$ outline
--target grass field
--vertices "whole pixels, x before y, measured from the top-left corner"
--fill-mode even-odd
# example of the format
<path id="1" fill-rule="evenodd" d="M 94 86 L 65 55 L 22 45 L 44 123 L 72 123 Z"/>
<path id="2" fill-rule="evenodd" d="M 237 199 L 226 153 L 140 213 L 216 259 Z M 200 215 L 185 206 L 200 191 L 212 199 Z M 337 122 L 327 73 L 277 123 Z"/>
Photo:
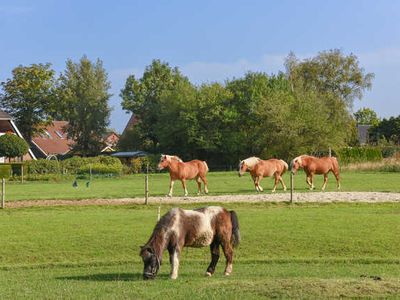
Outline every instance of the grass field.
<path id="1" fill-rule="evenodd" d="M 375 297 L 396 298 L 400 293 L 400 203 L 372 204 L 299 204 L 295 205 L 267 203 L 241 204 L 229 204 L 229 208 L 238 212 L 241 228 L 242 242 L 235 254 L 234 271 L 231 277 L 222 276 L 224 259 L 220 261 L 215 276 L 209 279 L 203 276 L 209 261 L 209 249 L 188 249 L 183 251 L 178 281 L 168 280 L 169 266 L 166 254 L 158 277 L 155 281 L 145 282 L 141 279 L 142 266 L 138 254 L 139 246 L 145 243 L 151 232 L 156 220 L 157 205 L 144 206 L 136 205 L 117 207 L 64 207 L 17 209 L 0 211 L 0 294 L 2 299 L 29 298 L 84 298 L 88 299 L 153 298 L 173 299 L 193 298 L 250 299 L 272 297 L 316 298 L 337 297 Z M 164 205 L 161 212 L 165 212 L 171 207 Z"/>
<path id="2" fill-rule="evenodd" d="M 135 175 L 117 178 L 112 178 L 94 179 L 90 184 L 89 188 L 86 187 L 86 181 L 82 180 L 78 181 L 78 188 L 72 188 L 72 181 L 66 181 L 57 183 L 51 182 L 39 182 L 11 183 L 7 184 L 7 201 L 24 200 L 57 199 L 74 199 L 144 197 L 144 175 Z M 367 191 L 400 192 L 400 173 L 364 172 L 343 172 L 341 176 L 342 178 L 342 191 Z M 253 182 L 248 174 L 240 179 L 236 172 L 210 172 L 208 176 L 210 195 L 255 193 Z M 168 194 L 169 176 L 167 173 L 150 174 L 150 195 L 157 196 Z M 295 177 L 295 188 L 297 192 L 307 192 L 304 173 L 300 172 Z M 265 189 L 264 193 L 270 193 L 274 181 L 270 178 L 264 178 L 262 185 Z M 331 174 L 328 182 L 327 191 L 336 191 L 336 185 L 334 178 Z M 196 195 L 197 185 L 193 180 L 188 183 L 189 195 Z M 184 195 L 180 182 L 176 182 L 174 191 L 174 195 Z M 316 176 L 316 187 L 318 191 L 322 185 L 322 176 Z M 284 179 L 289 187 L 289 174 L 285 174 Z M 280 185 L 277 192 L 282 192 Z"/>

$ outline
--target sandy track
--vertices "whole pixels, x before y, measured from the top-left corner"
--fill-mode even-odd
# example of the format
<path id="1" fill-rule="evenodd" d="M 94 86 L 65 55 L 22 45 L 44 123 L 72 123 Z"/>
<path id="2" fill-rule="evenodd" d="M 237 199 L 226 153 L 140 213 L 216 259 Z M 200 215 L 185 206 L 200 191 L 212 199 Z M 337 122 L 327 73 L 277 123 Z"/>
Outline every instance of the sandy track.
<path id="1" fill-rule="evenodd" d="M 368 192 L 306 192 L 302 193 L 294 193 L 294 202 L 306 203 L 311 202 L 319 203 L 340 202 L 363 202 L 367 203 L 390 202 L 400 202 L 400 193 Z M 259 194 L 235 195 L 207 196 L 181 197 L 150 197 L 148 203 L 177 204 L 184 203 L 217 202 L 225 202 L 229 203 L 236 202 L 282 202 L 290 200 L 290 194 L 286 193 L 270 194 L 263 193 Z M 101 205 L 117 205 L 140 204 L 144 204 L 144 198 L 123 198 L 121 199 L 96 199 L 74 200 L 45 200 L 15 201 L 6 203 L 6 208 L 36 207 L 45 206 L 78 206 Z"/>

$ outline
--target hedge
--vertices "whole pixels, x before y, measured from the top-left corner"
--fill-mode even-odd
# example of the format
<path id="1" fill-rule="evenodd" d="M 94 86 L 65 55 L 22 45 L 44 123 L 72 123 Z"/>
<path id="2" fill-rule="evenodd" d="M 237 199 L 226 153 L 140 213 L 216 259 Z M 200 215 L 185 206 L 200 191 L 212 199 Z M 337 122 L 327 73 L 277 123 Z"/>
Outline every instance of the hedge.
<path id="1" fill-rule="evenodd" d="M 380 148 L 374 147 L 347 147 L 349 148 L 344 148 L 337 151 L 336 152 L 337 155 L 339 159 L 342 164 L 346 164 L 360 162 L 375 161 L 379 161 L 383 159 L 382 152 Z"/>

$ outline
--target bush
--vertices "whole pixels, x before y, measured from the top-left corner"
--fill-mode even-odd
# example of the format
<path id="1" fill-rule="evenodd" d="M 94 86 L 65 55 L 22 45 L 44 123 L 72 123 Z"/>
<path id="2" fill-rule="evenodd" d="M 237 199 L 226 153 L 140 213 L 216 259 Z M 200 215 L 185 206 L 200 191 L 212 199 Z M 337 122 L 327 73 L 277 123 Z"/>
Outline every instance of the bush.
<path id="1" fill-rule="evenodd" d="M 382 156 L 385 158 L 388 158 L 396 156 L 397 153 L 400 153 L 400 147 L 398 146 L 385 146 L 381 147 Z"/>
<path id="2" fill-rule="evenodd" d="M 100 163 L 95 163 L 93 164 L 88 164 L 83 166 L 79 169 L 77 173 L 81 175 L 82 174 L 88 174 L 90 173 L 90 169 L 91 167 L 92 174 L 96 175 L 97 174 L 102 174 L 100 175 L 109 174 L 118 175 L 122 173 L 122 164 L 112 164 L 108 165 Z"/>
<path id="3" fill-rule="evenodd" d="M 28 173 L 31 174 L 60 174 L 61 172 L 60 164 L 58 161 L 54 160 L 39 159 L 35 161 L 34 160 L 30 161 L 27 163 L 28 169 Z"/>
<path id="4" fill-rule="evenodd" d="M 344 164 L 354 163 L 358 162 L 379 161 L 383 159 L 381 149 L 380 149 L 376 147 L 347 147 L 349 148 L 344 148 L 337 151 L 336 152 L 341 163 Z"/>
<path id="5" fill-rule="evenodd" d="M 8 178 L 10 177 L 11 173 L 11 165 L 2 164 L 1 166 L 0 164 L 0 179 L 3 178 L 9 179 Z"/>
<path id="6" fill-rule="evenodd" d="M 0 136 L 0 157 L 10 157 L 8 158 L 20 157 L 24 155 L 28 152 L 29 148 L 29 146 L 24 139 L 20 138 L 14 134 L 8 133 L 7 134 Z"/>

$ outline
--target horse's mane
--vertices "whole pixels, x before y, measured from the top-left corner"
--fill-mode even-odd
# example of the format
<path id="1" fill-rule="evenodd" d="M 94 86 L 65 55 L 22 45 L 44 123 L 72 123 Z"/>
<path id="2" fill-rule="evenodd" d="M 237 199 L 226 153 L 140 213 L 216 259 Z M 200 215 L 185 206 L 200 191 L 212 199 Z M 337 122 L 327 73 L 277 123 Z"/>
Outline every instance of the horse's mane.
<path id="1" fill-rule="evenodd" d="M 250 157 L 242 161 L 242 163 L 244 163 L 249 167 L 247 168 L 251 168 L 255 166 L 261 159 L 257 157 L 253 156 L 254 157 Z"/>
<path id="2" fill-rule="evenodd" d="M 183 162 L 183 160 L 177 156 L 173 155 L 165 155 L 166 158 L 168 159 L 166 160 L 175 160 L 181 162 Z M 163 156 L 165 156 L 163 155 L 161 155 Z"/>

